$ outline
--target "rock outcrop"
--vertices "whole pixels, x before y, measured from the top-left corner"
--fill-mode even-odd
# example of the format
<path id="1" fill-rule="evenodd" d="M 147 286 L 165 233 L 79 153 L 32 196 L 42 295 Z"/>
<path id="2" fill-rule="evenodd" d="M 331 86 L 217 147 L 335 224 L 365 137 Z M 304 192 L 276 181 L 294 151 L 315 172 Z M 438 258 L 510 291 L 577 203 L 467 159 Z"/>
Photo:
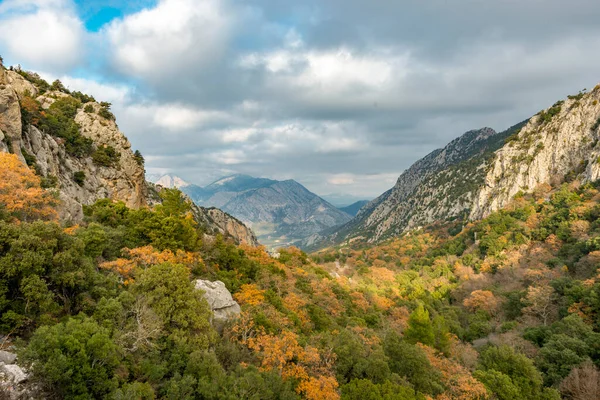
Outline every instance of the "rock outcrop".
<path id="1" fill-rule="evenodd" d="M 204 298 L 206 299 L 213 313 L 213 324 L 217 329 L 221 329 L 225 323 L 240 314 L 241 310 L 240 306 L 233 298 L 230 292 L 228 291 L 223 282 L 219 281 L 212 282 L 207 280 L 199 280 L 201 279 L 195 281 L 195 289 L 203 291 Z"/>
<path id="2" fill-rule="evenodd" d="M 107 198 L 124 202 L 128 207 L 136 209 L 161 203 L 157 187 L 146 182 L 143 160 L 132 151 L 130 143 L 120 130 L 106 106 L 86 96 L 83 101 L 76 101 L 74 95 L 61 90 L 54 90 L 34 74 L 22 73 L 5 69 L 0 66 L 0 151 L 16 153 L 23 162 L 28 162 L 45 181 L 52 190 L 56 190 L 60 199 L 59 216 L 61 220 L 76 223 L 83 219 L 83 205 L 90 205 L 101 199 Z M 24 102 L 47 112 L 56 101 L 65 99 L 73 101 L 77 108 L 71 117 L 81 138 L 91 141 L 91 153 L 74 154 L 68 150 L 65 138 L 46 132 L 32 121 L 27 123 L 22 107 Z M 212 235 L 219 233 L 239 243 L 257 246 L 258 242 L 253 232 L 238 220 L 219 210 L 196 208 L 193 213 L 206 232 Z M 93 156 L 106 151 L 110 151 L 110 159 Z M 37 88 L 35 81 L 43 86 L 44 90 Z"/>
<path id="3" fill-rule="evenodd" d="M 63 139 L 43 132 L 31 123 L 23 125 L 19 100 L 25 96 L 32 97 L 38 95 L 38 89 L 32 83 L 16 72 L 0 69 L 0 150 L 15 153 L 24 161 L 26 157 L 34 160 L 35 166 L 43 177 L 54 180 L 61 200 L 59 211 L 61 219 L 76 222 L 83 218 L 82 205 L 91 204 L 99 199 L 108 198 L 125 202 L 129 207 L 138 208 L 147 205 L 147 188 L 144 175 L 144 167 L 135 157 L 128 140 L 119 130 L 113 119 L 103 117 L 99 113 L 102 106 L 95 102 L 87 102 L 78 109 L 74 120 L 79 126 L 79 134 L 92 140 L 94 149 L 110 146 L 116 151 L 118 161 L 113 165 L 99 165 L 90 156 L 80 157 L 73 156 L 66 150 Z M 71 95 L 58 91 L 47 91 L 36 98 L 42 108 L 46 110 L 57 100 Z M 79 183 L 74 177 L 77 173 L 84 178 Z"/>
<path id="4" fill-rule="evenodd" d="M 572 96 L 539 113 L 526 122 L 517 125 L 502 133 L 497 133 L 488 128 L 468 132 L 442 149 L 436 150 L 414 164 L 400 176 L 394 187 L 362 208 L 353 220 L 341 227 L 314 235 L 305 242 L 305 246 L 312 249 L 359 239 L 375 242 L 433 222 L 452 220 L 476 220 L 504 207 L 521 191 L 528 192 L 545 183 L 556 183 L 568 179 L 578 179 L 583 182 L 599 180 L 600 173 L 600 85 L 590 92 Z"/>

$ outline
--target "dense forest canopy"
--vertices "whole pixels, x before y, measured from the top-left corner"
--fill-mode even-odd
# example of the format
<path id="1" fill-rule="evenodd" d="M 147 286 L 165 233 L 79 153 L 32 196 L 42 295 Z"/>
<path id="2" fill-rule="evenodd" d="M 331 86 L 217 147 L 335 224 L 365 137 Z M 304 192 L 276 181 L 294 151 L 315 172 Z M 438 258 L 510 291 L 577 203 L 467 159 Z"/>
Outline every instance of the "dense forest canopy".
<path id="1" fill-rule="evenodd" d="M 41 194 L 40 179 L 13 155 L 1 153 L 0 290 L 0 327 L 4 346 L 17 346 L 20 363 L 29 368 L 32 380 L 44 395 L 67 398 L 314 399 L 517 399 L 590 398 L 590 384 L 599 380 L 597 364 L 600 360 L 600 279 L 597 269 L 600 258 L 600 193 L 596 185 L 569 182 L 557 187 L 540 187 L 529 195 L 518 195 L 511 206 L 481 221 L 463 226 L 457 223 L 439 224 L 372 247 L 358 243 L 309 256 L 295 248 L 282 249 L 275 260 L 263 248 L 239 247 L 222 239 L 204 236 L 190 216 L 189 205 L 177 190 L 163 190 L 161 204 L 151 209 L 130 210 L 123 203 L 102 200 L 85 209 L 86 221 L 66 228 L 54 220 L 52 192 Z M 219 335 L 211 325 L 211 311 L 201 293 L 192 285 L 193 278 L 223 281 L 243 310 Z"/>

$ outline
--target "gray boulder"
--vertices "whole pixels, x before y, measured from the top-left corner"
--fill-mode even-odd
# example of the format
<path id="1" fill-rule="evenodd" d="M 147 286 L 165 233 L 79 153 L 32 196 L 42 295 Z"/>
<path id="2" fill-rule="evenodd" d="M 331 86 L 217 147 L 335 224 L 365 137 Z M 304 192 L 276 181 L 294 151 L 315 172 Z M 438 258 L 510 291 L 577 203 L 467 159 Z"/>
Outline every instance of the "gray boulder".
<path id="1" fill-rule="evenodd" d="M 17 365 L 13 364 L 8 364 L 0 363 L 0 372 L 10 381 L 16 384 L 20 384 L 28 378 L 27 374 Z"/>
<path id="2" fill-rule="evenodd" d="M 16 361 L 17 355 L 13 353 L 1 350 L 0 351 L 0 362 L 6 364 L 12 364 Z"/>
<path id="3" fill-rule="evenodd" d="M 195 288 L 203 291 L 204 296 L 213 312 L 213 324 L 217 329 L 221 329 L 225 323 L 240 314 L 241 310 L 239 305 L 232 297 L 231 293 L 228 291 L 223 282 L 218 281 L 213 282 L 199 279 L 195 281 Z"/>

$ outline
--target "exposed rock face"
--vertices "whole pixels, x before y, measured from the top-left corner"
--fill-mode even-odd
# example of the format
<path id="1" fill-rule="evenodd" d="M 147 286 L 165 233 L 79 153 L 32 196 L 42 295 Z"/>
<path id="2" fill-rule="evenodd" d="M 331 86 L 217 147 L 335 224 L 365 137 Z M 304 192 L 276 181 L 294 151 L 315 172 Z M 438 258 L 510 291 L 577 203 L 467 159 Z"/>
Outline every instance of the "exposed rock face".
<path id="1" fill-rule="evenodd" d="M 6 364 L 12 364 L 16 361 L 17 355 L 13 353 L 6 351 L 0 350 L 0 362 Z"/>
<path id="2" fill-rule="evenodd" d="M 4 375 L 5 379 L 6 379 L 10 382 L 17 384 L 21 383 L 27 379 L 27 375 L 18 365 L 14 364 L 8 364 L 0 363 L 0 370 Z"/>
<path id="3" fill-rule="evenodd" d="M 480 219 L 506 206 L 519 191 L 528 192 L 543 183 L 559 182 L 568 176 L 584 181 L 593 181 L 600 178 L 600 84 L 590 93 L 573 96 L 541 112 L 525 123 L 521 123 L 502 133 L 496 133 L 489 128 L 468 132 L 442 149 L 437 150 L 418 161 L 402 174 L 393 188 L 362 208 L 354 219 L 340 228 L 327 231 L 309 238 L 304 245 L 315 248 L 360 238 L 370 241 L 378 241 L 429 223 L 451 219 Z"/>
<path id="4" fill-rule="evenodd" d="M 118 160 L 111 165 L 103 165 L 96 162 L 89 156 L 78 157 L 70 155 L 67 151 L 63 139 L 45 133 L 33 125 L 22 126 L 20 101 L 26 96 L 35 97 L 43 109 L 48 109 L 58 99 L 71 96 L 59 91 L 50 91 L 40 94 L 36 86 L 16 72 L 0 68 L 0 151 L 16 153 L 24 162 L 26 154 L 29 159 L 34 158 L 37 170 L 43 177 L 55 179 L 60 200 L 59 213 L 61 220 L 75 222 L 83 219 L 82 205 L 92 204 L 100 199 L 107 198 L 126 203 L 129 208 L 137 208 L 154 205 L 162 202 L 156 188 L 145 181 L 144 168 L 132 151 L 130 142 L 119 130 L 113 119 L 101 117 L 101 104 L 90 102 L 81 104 L 74 117 L 74 121 L 79 127 L 79 134 L 92 140 L 94 150 L 110 146 L 115 150 Z M 239 243 L 257 246 L 258 242 L 252 231 L 245 226 L 241 222 L 221 211 L 197 208 L 194 213 L 199 223 L 211 234 L 221 233 Z M 84 174 L 83 182 L 78 183 L 74 177 L 76 173 Z"/>
<path id="5" fill-rule="evenodd" d="M 583 182 L 600 179 L 600 146 L 598 145 L 600 136 L 600 84 L 593 91 L 578 98 L 566 99 L 559 107 L 560 111 L 547 122 L 542 118 L 552 109 L 547 110 L 541 115 L 534 116 L 512 141 L 496 152 L 495 161 L 485 176 L 485 184 L 476 195 L 470 214 L 470 219 L 478 219 L 506 206 L 519 191 L 528 191 L 543 183 L 564 179 L 566 175 L 574 171 Z"/>
<path id="6" fill-rule="evenodd" d="M 213 325 L 218 328 L 222 327 L 226 322 L 240 314 L 241 310 L 239 305 L 232 297 L 231 293 L 228 291 L 223 282 L 219 281 L 212 282 L 205 280 L 195 280 L 195 288 L 204 292 L 204 296 L 213 312 Z"/>
<path id="7" fill-rule="evenodd" d="M 83 218 L 82 205 L 91 204 L 100 199 L 107 198 L 123 201 L 130 207 L 138 208 L 147 204 L 147 187 L 144 176 L 144 168 L 135 160 L 129 141 L 118 129 L 114 121 L 104 118 L 97 114 L 101 106 L 97 103 L 85 103 L 93 108 L 94 112 L 86 113 L 82 104 L 74 120 L 80 125 L 80 134 L 93 140 L 94 148 L 112 146 L 120 156 L 115 166 L 101 166 L 94 163 L 91 157 L 74 157 L 67 153 L 61 139 L 44 133 L 32 125 L 22 126 L 19 98 L 27 94 L 36 95 L 38 91 L 32 84 L 16 72 L 0 69 L 0 128 L 2 132 L 0 150 L 13 152 L 24 160 L 23 150 L 34 157 L 42 175 L 56 178 L 61 204 L 59 211 L 61 219 L 76 222 Z M 57 98 L 69 96 L 65 93 L 53 91 L 36 98 L 44 108 L 48 108 Z M 82 171 L 85 175 L 84 183 L 80 185 L 74 181 L 74 173 Z"/>

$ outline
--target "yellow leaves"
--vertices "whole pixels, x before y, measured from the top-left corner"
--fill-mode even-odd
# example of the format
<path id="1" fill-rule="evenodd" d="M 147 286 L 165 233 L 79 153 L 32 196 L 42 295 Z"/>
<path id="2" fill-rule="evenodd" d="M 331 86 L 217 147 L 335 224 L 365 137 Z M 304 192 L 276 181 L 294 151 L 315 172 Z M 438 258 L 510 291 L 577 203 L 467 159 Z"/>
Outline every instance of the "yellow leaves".
<path id="1" fill-rule="evenodd" d="M 283 379 L 295 379 L 299 381 L 296 391 L 308 399 L 313 400 L 327 399 L 336 400 L 340 398 L 337 392 L 338 384 L 334 377 L 330 376 L 328 371 L 323 371 L 321 367 L 322 361 L 317 349 L 311 346 L 301 346 L 298 342 L 298 336 L 293 332 L 285 330 L 278 335 L 261 335 L 250 339 L 246 342 L 249 348 L 261 355 L 261 369 L 266 371 L 277 370 L 281 375 Z"/>
<path id="2" fill-rule="evenodd" d="M 485 290 L 475 290 L 463 301 L 463 305 L 473 312 L 480 310 L 484 310 L 491 314 L 495 313 L 499 305 L 499 301 L 498 300 L 491 291 Z"/>
<path id="3" fill-rule="evenodd" d="M 436 400 L 469 400 L 488 399 L 489 397 L 485 386 L 474 378 L 469 371 L 469 370 L 445 357 L 437 355 L 435 350 L 419 343 L 417 345 L 424 349 L 428 359 L 432 366 L 442 374 L 442 382 L 446 388 L 445 392 L 435 397 Z"/>
<path id="4" fill-rule="evenodd" d="M 264 300 L 264 290 L 259 290 L 255 284 L 245 284 L 241 286 L 240 291 L 233 295 L 235 299 L 238 303 L 254 306 L 261 304 Z"/>
<path id="5" fill-rule="evenodd" d="M 63 232 L 68 235 L 74 235 L 76 231 L 81 227 L 79 226 L 81 225 L 77 224 L 71 227 L 64 228 Z"/>
<path id="6" fill-rule="evenodd" d="M 56 202 L 51 193 L 41 188 L 41 180 L 32 170 L 20 161 L 15 154 L 0 153 L 0 207 L 19 220 L 24 221 L 28 221 L 36 219 L 54 220 L 58 217 L 56 211 L 53 207 Z"/>
<path id="7" fill-rule="evenodd" d="M 320 376 L 318 377 L 311 377 L 307 380 L 304 381 L 299 384 L 297 389 L 299 393 L 303 394 L 308 400 L 338 400 L 340 397 L 337 391 L 338 383 L 335 378 L 328 376 Z"/>
<path id="8" fill-rule="evenodd" d="M 191 269 L 199 266 L 203 266 L 203 261 L 198 253 L 187 252 L 182 250 L 178 250 L 174 253 L 169 250 L 158 251 L 149 245 L 133 249 L 124 249 L 123 251 L 125 258 L 120 258 L 114 261 L 106 262 L 100 264 L 100 268 L 111 270 L 122 276 L 125 284 L 133 282 L 134 275 L 137 268 L 146 268 L 153 265 L 163 264 L 168 262 L 174 264 L 181 264 Z"/>

